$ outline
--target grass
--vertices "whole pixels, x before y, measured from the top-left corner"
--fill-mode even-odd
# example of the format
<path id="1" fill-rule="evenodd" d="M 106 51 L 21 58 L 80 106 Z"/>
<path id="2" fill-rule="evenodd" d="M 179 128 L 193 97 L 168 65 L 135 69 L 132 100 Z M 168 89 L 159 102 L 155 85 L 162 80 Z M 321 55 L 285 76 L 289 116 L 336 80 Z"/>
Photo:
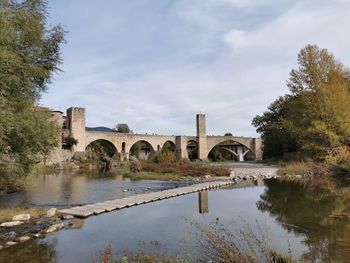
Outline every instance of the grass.
<path id="1" fill-rule="evenodd" d="M 20 214 L 30 214 L 32 218 L 39 218 L 45 215 L 47 211 L 47 209 L 40 208 L 22 207 L 12 207 L 10 208 L 0 208 L 0 222 L 2 222 L 11 221 L 14 216 Z"/>
<path id="2" fill-rule="evenodd" d="M 278 169 L 277 173 L 282 176 L 305 175 L 309 175 L 313 173 L 313 170 L 311 166 L 304 162 L 291 162 L 293 163 L 288 163 L 282 166 Z"/>
<path id="3" fill-rule="evenodd" d="M 130 177 L 135 180 L 145 179 L 146 180 L 159 180 L 164 181 L 173 180 L 177 180 L 184 179 L 185 176 L 181 174 L 175 173 L 164 173 L 146 172 L 142 172 L 138 173 L 133 173 Z"/>
<path id="4" fill-rule="evenodd" d="M 341 164 L 332 166 L 331 170 L 335 176 L 347 178 L 350 178 L 350 162 L 349 162 Z"/>
<path id="5" fill-rule="evenodd" d="M 131 170 L 131 166 L 130 163 L 122 163 L 117 169 L 117 173 L 121 174 L 122 175 L 127 176 L 132 174 Z"/>
<path id="6" fill-rule="evenodd" d="M 205 175 L 218 176 L 229 176 L 230 172 L 229 168 L 213 166 L 209 166 L 208 164 L 202 165 L 193 164 L 185 163 L 161 163 L 141 162 L 141 172 L 135 173 L 131 171 L 129 163 L 124 163 L 118 168 L 116 172 L 125 176 L 136 180 L 140 179 L 161 180 L 178 180 L 186 178 L 200 177 L 204 177 Z"/>
<path id="7" fill-rule="evenodd" d="M 267 159 L 266 159 L 255 161 L 252 162 L 254 163 L 269 165 L 283 165 L 284 162 L 280 159 L 276 158 L 269 158 Z"/>
<path id="8" fill-rule="evenodd" d="M 287 163 L 281 166 L 280 167 L 277 172 L 278 174 L 279 175 L 285 178 L 289 178 L 294 179 L 298 177 L 296 176 L 302 177 L 304 178 L 313 176 L 314 177 L 326 177 L 332 175 L 331 170 L 331 166 L 325 163 L 321 163 L 310 161 L 300 161 L 296 162 L 293 162 Z"/>
<path id="9" fill-rule="evenodd" d="M 202 177 L 206 175 L 217 176 L 230 176 L 230 169 L 225 167 L 221 167 L 213 166 L 208 167 L 204 166 L 204 167 L 197 166 L 187 163 L 149 163 L 145 162 L 147 163 L 142 163 L 142 171 L 146 172 L 165 173 L 177 173 L 185 176 L 196 177 Z"/>

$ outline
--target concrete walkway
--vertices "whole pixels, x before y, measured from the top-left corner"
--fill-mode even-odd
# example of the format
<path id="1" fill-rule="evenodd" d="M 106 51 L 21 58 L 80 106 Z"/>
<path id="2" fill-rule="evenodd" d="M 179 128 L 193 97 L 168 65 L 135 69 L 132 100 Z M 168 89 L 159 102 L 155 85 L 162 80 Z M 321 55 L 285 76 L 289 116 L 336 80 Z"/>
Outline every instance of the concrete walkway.
<path id="1" fill-rule="evenodd" d="M 85 218 L 90 216 L 112 211 L 147 203 L 174 197 L 188 194 L 201 191 L 223 187 L 228 186 L 235 183 L 232 181 L 213 181 L 177 188 L 156 192 L 149 193 L 131 196 L 123 198 L 81 206 L 69 208 L 70 209 L 63 209 L 58 212 L 64 215 L 71 215 L 75 217 Z"/>

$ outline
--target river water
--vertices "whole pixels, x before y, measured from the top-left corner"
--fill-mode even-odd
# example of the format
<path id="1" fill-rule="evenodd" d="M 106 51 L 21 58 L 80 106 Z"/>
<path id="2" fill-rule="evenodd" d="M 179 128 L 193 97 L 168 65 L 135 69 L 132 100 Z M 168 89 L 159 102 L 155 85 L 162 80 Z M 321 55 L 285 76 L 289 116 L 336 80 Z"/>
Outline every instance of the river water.
<path id="1" fill-rule="evenodd" d="M 34 240 L 0 251 L 0 262 L 92 262 L 92 255 L 111 245 L 115 254 L 122 255 L 126 250 L 133 251 L 145 250 L 150 251 L 161 251 L 171 255 L 180 255 L 196 258 L 200 254 L 196 237 L 197 230 L 192 226 L 191 221 L 203 225 L 214 224 L 223 224 L 234 233 L 248 227 L 259 235 L 263 232 L 263 237 L 274 248 L 283 253 L 291 252 L 294 258 L 308 262 L 350 262 L 350 184 L 342 182 L 304 183 L 282 182 L 275 180 L 269 180 L 259 185 L 248 184 L 244 186 L 187 195 L 91 217 L 85 220 L 74 220 L 71 228 L 47 236 L 43 239 Z M 38 206 L 64 206 L 74 204 L 82 204 L 111 199 L 137 193 L 174 187 L 175 182 L 147 181 L 131 181 L 121 177 L 62 175 L 38 176 L 28 185 L 27 192 L 0 199 L 0 205 L 5 206 L 27 204 Z M 123 192 L 126 188 L 131 191 Z"/>

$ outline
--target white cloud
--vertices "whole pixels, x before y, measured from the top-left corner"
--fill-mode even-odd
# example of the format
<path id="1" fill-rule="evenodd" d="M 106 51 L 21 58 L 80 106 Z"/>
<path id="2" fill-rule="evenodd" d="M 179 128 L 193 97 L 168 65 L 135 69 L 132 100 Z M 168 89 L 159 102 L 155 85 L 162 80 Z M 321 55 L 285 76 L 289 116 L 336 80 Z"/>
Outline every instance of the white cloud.
<path id="1" fill-rule="evenodd" d="M 80 21 L 80 2 L 70 2 L 68 15 L 64 12 L 63 5 L 55 4 L 56 12 L 51 14 L 57 20 L 63 19 L 62 23 L 67 25 L 70 32 L 67 44 L 64 48 L 64 73 L 60 74 L 50 90 L 43 98 L 43 103 L 53 108 L 64 109 L 73 105 L 86 107 L 88 126 L 113 126 L 119 122 L 127 122 L 134 131 L 154 133 L 181 134 L 195 134 L 195 114 L 201 111 L 207 114 L 208 134 L 223 134 L 228 131 L 238 135 L 256 135 L 251 123 L 252 118 L 263 111 L 275 98 L 287 92 L 285 85 L 290 69 L 296 66 L 296 54 L 305 44 L 314 43 L 329 49 L 346 64 L 350 65 L 350 53 L 348 49 L 350 42 L 350 36 L 346 34 L 350 19 L 347 11 L 350 7 L 349 1 L 302 1 L 215 0 L 201 1 L 153 1 L 151 6 L 148 0 L 131 3 L 110 1 L 110 8 L 103 8 L 103 13 L 95 12 L 95 17 L 84 20 L 84 27 Z M 83 2 L 93 11 L 96 4 Z M 97 27 L 95 21 L 99 21 Z"/>

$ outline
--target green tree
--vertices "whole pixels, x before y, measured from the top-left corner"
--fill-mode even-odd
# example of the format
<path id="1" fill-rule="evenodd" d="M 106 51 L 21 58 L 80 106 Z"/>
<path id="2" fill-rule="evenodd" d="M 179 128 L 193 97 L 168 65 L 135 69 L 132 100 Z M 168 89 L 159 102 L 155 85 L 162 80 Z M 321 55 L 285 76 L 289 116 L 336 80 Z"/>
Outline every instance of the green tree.
<path id="1" fill-rule="evenodd" d="M 122 123 L 118 123 L 115 129 L 115 131 L 116 131 L 120 133 L 131 133 L 131 131 L 128 125 L 129 124 Z"/>
<path id="2" fill-rule="evenodd" d="M 69 136 L 68 137 L 64 137 L 62 141 L 62 148 L 67 150 L 71 150 L 73 146 L 77 145 L 78 144 L 78 140 L 73 137 Z"/>
<path id="3" fill-rule="evenodd" d="M 298 151 L 309 157 L 318 161 L 324 161 L 332 163 L 337 162 L 341 162 L 349 158 L 350 118 L 350 73 L 341 62 L 337 61 L 331 53 L 325 49 L 321 49 L 315 45 L 308 45 L 298 53 L 298 60 L 299 68 L 291 71 L 287 86 L 289 87 L 291 94 L 281 97 L 269 106 L 268 110 L 262 116 L 256 116 L 253 120 L 253 124 L 262 135 L 264 142 L 264 153 L 265 157 L 271 157 L 282 156 L 285 152 Z"/>
<path id="4" fill-rule="evenodd" d="M 48 112 L 34 106 L 39 101 L 41 93 L 46 90 L 55 72 L 59 70 L 58 66 L 61 62 L 60 44 L 64 42 L 64 31 L 61 26 L 47 27 L 47 5 L 45 0 L 31 0 L 21 1 L 1 0 L 0 5 L 0 109 L 0 184 L 0 188 L 4 188 L 4 184 L 10 179 L 9 175 L 23 176 L 29 172 L 32 165 L 49 152 L 56 142 L 57 135 L 57 129 L 49 120 L 50 116 Z"/>
<path id="5" fill-rule="evenodd" d="M 169 142 L 165 142 L 163 146 L 161 152 L 160 152 L 158 157 L 158 161 L 162 163 L 169 163 L 176 162 L 175 145 Z"/>
<path id="6" fill-rule="evenodd" d="M 283 157 L 284 154 L 290 152 L 296 152 L 299 148 L 294 137 L 282 126 L 282 119 L 285 117 L 288 105 L 295 99 L 292 96 L 286 95 L 280 97 L 272 103 L 264 113 L 255 117 L 252 122 L 252 124 L 262 136 L 264 143 L 264 158 L 278 158 Z"/>
<path id="7" fill-rule="evenodd" d="M 337 61 L 331 53 L 325 49 L 321 49 L 314 45 L 309 45 L 300 51 L 298 58 L 299 69 L 291 71 L 289 81 L 286 83 L 295 99 L 288 105 L 286 114 L 282 120 L 282 126 L 292 134 L 300 146 L 302 151 L 308 156 L 321 161 L 336 162 L 345 158 L 339 154 L 344 152 L 350 133 L 350 73 L 341 62 Z"/>

